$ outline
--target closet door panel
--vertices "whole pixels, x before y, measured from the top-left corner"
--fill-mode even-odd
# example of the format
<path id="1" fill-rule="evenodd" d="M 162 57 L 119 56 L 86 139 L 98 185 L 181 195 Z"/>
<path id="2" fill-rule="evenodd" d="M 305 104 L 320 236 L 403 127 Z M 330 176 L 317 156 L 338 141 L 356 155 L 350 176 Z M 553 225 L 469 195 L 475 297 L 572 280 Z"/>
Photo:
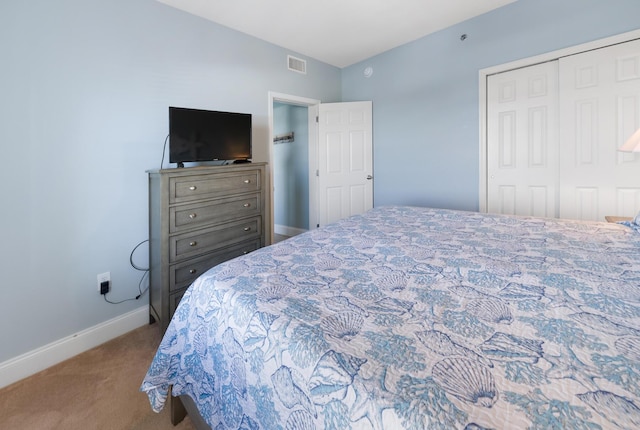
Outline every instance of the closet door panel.
<path id="1" fill-rule="evenodd" d="M 616 151 L 632 133 L 640 127 L 640 41 L 632 41 L 560 59 L 559 75 L 560 151 L 559 181 L 560 185 L 560 217 L 585 220 L 603 221 L 606 215 L 632 216 L 640 210 L 640 156 Z"/>
<path id="2" fill-rule="evenodd" d="M 557 62 L 551 62 L 493 75 L 488 77 L 487 142 L 487 208 L 489 212 L 509 214 L 557 217 L 558 145 L 557 141 L 558 69 Z"/>

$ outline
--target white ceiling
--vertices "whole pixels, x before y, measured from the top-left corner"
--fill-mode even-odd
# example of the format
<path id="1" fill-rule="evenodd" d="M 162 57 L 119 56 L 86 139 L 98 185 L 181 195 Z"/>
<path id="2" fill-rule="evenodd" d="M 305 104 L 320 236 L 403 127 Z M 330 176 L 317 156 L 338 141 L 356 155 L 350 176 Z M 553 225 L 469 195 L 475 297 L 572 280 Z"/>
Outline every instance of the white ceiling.
<path id="1" fill-rule="evenodd" d="M 342 68 L 460 22 L 513 2 L 517 0 L 296 0 L 157 0 L 163 3 L 256 37 L 326 63 Z"/>

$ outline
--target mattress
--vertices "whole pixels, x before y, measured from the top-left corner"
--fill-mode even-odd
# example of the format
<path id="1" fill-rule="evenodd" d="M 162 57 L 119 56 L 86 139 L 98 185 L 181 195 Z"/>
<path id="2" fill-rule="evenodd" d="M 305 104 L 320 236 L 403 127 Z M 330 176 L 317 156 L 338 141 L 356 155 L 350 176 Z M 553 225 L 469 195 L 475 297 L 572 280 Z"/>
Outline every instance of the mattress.
<path id="1" fill-rule="evenodd" d="M 262 249 L 212 268 L 191 286 L 180 303 L 141 385 L 155 411 L 163 408 L 170 385 L 173 395 L 189 395 L 211 429 L 559 429 L 640 428 L 640 232 L 622 225 L 488 214 L 415 207 L 381 207 Z"/>

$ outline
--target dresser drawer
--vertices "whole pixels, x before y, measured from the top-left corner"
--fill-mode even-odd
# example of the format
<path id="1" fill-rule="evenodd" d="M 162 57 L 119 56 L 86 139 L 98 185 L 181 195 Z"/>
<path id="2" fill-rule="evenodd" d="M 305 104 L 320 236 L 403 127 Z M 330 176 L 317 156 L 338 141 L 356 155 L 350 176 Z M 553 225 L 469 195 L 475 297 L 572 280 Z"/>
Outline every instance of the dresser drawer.
<path id="1" fill-rule="evenodd" d="M 171 264 L 186 258 L 189 258 L 213 251 L 219 248 L 242 242 L 262 236 L 262 218 L 258 216 L 253 218 L 218 225 L 209 228 L 187 233 L 171 236 L 169 245 L 170 251 L 169 259 Z"/>
<path id="2" fill-rule="evenodd" d="M 261 195 L 257 193 L 236 197 L 232 197 L 194 204 L 174 206 L 170 208 L 170 222 L 169 229 L 171 233 L 202 227 L 210 224 L 248 217 L 260 215 L 262 210 L 261 205 Z"/>
<path id="3" fill-rule="evenodd" d="M 169 179 L 169 204 L 221 197 L 248 192 L 256 192 L 261 190 L 261 177 L 260 170 L 256 169 L 230 173 L 229 172 L 208 174 L 173 177 Z"/>
<path id="4" fill-rule="evenodd" d="M 262 245 L 260 239 L 250 241 L 224 248 L 206 255 L 187 260 L 170 266 L 170 283 L 169 288 L 171 292 L 189 286 L 198 277 L 204 273 L 209 269 L 223 262 L 248 253 L 260 248 Z"/>

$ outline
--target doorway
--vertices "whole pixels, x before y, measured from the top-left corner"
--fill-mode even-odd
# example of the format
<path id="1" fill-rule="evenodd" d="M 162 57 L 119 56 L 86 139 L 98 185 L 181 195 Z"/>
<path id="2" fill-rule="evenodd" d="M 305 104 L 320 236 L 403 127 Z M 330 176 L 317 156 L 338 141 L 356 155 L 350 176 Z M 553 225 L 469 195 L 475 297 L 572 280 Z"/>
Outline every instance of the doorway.
<path id="1" fill-rule="evenodd" d="M 302 233 L 317 223 L 316 206 L 317 183 L 316 170 L 317 150 L 317 125 L 315 119 L 320 101 L 296 96 L 269 92 L 269 123 L 270 131 L 269 152 L 272 190 L 270 210 L 272 223 L 270 243 Z"/>
<path id="2" fill-rule="evenodd" d="M 273 102 L 273 136 L 272 140 L 274 211 L 274 242 L 297 235 L 309 229 L 309 159 L 308 155 L 309 145 L 308 107 L 280 102 Z"/>
<path id="3" fill-rule="evenodd" d="M 275 227 L 284 232 L 275 220 L 274 208 L 281 203 L 275 201 L 287 190 L 292 179 L 286 175 L 281 178 L 280 192 L 274 189 L 276 171 L 286 170 L 286 163 L 276 163 L 274 138 L 279 139 L 280 135 L 276 134 L 274 124 L 274 112 L 281 104 L 306 107 L 308 140 L 307 145 L 308 168 L 306 172 L 308 179 L 308 202 L 295 202 L 290 204 L 302 205 L 306 204 L 308 208 L 307 229 L 314 229 L 331 222 L 366 211 L 373 207 L 373 178 L 372 101 L 321 104 L 319 100 L 269 92 L 268 114 L 269 118 L 269 169 L 271 182 L 270 205 L 271 232 L 269 236 L 269 243 L 273 243 Z M 289 210 L 285 205 L 285 212 Z"/>

